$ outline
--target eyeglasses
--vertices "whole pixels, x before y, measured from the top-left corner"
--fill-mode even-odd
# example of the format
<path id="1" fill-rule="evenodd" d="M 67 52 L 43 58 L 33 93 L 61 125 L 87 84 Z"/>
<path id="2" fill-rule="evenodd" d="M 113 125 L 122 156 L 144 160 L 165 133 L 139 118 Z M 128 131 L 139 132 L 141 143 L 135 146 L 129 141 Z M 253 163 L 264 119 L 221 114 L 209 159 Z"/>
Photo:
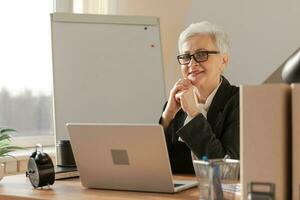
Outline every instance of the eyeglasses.
<path id="1" fill-rule="evenodd" d="M 208 60 L 208 55 L 211 54 L 217 54 L 221 53 L 218 51 L 199 51 L 192 54 L 185 54 L 179 55 L 178 54 L 177 59 L 179 63 L 179 64 L 184 65 L 185 65 L 189 64 L 192 58 L 192 56 L 197 63 L 204 62 Z"/>

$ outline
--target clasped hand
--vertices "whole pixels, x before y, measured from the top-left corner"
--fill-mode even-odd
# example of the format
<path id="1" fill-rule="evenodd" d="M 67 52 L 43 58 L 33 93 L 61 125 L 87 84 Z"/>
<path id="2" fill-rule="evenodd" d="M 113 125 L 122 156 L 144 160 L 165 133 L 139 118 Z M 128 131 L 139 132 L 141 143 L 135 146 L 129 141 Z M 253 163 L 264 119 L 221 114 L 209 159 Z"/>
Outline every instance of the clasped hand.
<path id="1" fill-rule="evenodd" d="M 192 118 L 199 114 L 199 112 L 197 106 L 197 96 L 195 90 L 196 89 L 192 84 L 190 80 L 186 79 L 179 79 L 175 84 L 170 93 L 170 94 L 168 102 L 164 115 L 169 117 L 170 118 L 174 118 L 179 109 L 182 108 L 184 112 L 185 112 L 189 115 L 188 116 Z"/>

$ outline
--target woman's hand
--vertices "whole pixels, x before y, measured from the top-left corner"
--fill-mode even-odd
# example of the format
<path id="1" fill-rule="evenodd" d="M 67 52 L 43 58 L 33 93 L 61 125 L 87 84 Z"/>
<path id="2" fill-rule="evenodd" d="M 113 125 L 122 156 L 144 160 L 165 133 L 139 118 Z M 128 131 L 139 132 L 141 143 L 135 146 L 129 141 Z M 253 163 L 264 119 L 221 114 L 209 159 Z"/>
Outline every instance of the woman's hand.
<path id="1" fill-rule="evenodd" d="M 199 114 L 199 111 L 197 105 L 197 98 L 194 89 L 196 89 L 192 86 L 187 89 L 188 90 L 183 90 L 179 92 L 175 95 L 175 98 L 179 100 L 181 105 L 181 107 L 183 110 L 183 111 L 187 113 L 189 117 L 193 118 Z"/>
<path id="2" fill-rule="evenodd" d="M 176 94 L 181 91 L 187 90 L 192 87 L 191 81 L 187 79 L 179 79 L 175 84 L 171 90 L 170 93 L 167 105 L 162 115 L 163 123 L 162 123 L 164 127 L 168 126 L 169 122 L 173 119 L 178 111 L 181 107 L 180 99 L 175 97 Z"/>

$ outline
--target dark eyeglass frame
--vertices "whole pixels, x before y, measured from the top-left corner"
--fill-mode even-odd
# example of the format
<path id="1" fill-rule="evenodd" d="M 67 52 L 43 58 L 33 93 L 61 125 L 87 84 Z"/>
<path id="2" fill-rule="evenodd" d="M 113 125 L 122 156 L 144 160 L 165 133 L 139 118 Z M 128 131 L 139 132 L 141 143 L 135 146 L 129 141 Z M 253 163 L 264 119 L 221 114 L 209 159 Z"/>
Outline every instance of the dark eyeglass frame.
<path id="1" fill-rule="evenodd" d="M 204 62 L 208 60 L 208 56 L 211 54 L 218 54 L 221 52 L 217 51 L 198 51 L 193 54 L 187 54 L 189 53 L 179 55 L 178 54 L 177 59 L 180 65 L 186 65 L 190 63 L 192 58 L 193 56 L 193 58 L 197 63 Z M 205 59 L 197 60 L 197 59 L 195 55 L 198 54 L 200 53 L 202 53 L 200 54 L 206 53 L 206 57 L 203 58 Z M 189 61 L 187 62 L 181 62 L 181 57 L 183 56 L 189 56 Z"/>

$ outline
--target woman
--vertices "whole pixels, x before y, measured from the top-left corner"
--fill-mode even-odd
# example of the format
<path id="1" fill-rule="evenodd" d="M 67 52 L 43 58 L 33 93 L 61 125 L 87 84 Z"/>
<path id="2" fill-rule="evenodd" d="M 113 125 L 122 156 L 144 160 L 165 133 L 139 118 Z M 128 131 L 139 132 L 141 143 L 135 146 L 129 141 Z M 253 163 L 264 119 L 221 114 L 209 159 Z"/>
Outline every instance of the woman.
<path id="1" fill-rule="evenodd" d="M 235 159 L 239 159 L 239 89 L 231 85 L 226 78 L 221 75 L 228 63 L 229 55 L 228 39 L 226 33 L 218 27 L 208 22 L 203 22 L 192 24 L 180 34 L 178 45 L 180 54 L 177 58 L 181 66 L 182 78 L 176 82 L 171 91 L 160 121 L 164 128 L 167 145 L 173 173 L 194 173 L 191 156 L 191 150 L 196 157 L 200 159 L 204 156 L 210 158 L 222 158 L 227 155 Z"/>

